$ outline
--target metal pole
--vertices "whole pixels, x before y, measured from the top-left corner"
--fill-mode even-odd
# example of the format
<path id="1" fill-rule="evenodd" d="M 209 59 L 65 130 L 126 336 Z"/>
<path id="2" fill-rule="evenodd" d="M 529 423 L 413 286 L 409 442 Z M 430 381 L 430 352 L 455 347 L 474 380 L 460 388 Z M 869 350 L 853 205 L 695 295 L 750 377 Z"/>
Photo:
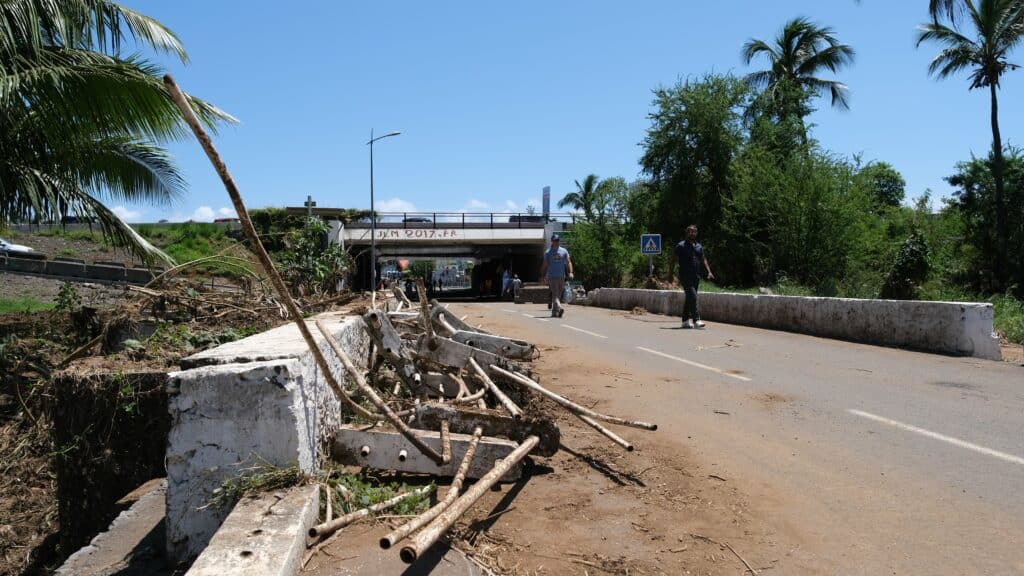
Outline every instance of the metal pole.
<path id="1" fill-rule="evenodd" d="M 373 130 L 371 127 L 371 137 L 369 142 L 370 150 L 370 181 L 371 203 L 371 280 L 372 292 L 376 292 L 377 287 L 376 282 L 376 225 L 375 227 L 376 219 L 374 197 L 374 181 L 373 158 L 373 145 L 374 141 Z"/>

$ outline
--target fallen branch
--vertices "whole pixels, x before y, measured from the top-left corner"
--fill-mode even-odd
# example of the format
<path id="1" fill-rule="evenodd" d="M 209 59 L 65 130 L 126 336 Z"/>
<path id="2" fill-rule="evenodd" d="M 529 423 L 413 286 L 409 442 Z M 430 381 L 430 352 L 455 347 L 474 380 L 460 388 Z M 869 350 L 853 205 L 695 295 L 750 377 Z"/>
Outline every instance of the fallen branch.
<path id="1" fill-rule="evenodd" d="M 755 576 L 757 576 L 758 572 L 729 544 L 720 542 L 703 535 L 691 533 L 690 535 L 694 538 L 712 543 L 728 549 L 741 561 L 749 572 Z"/>
<path id="2" fill-rule="evenodd" d="M 270 258 L 253 225 L 238 188 L 210 138 L 203 128 L 185 97 L 176 84 L 171 75 L 167 74 L 163 79 L 170 96 L 182 113 L 184 119 L 194 133 L 222 181 L 239 218 L 242 229 L 261 266 L 267 275 L 291 318 L 297 327 L 322 374 L 335 395 L 355 409 L 358 405 L 348 397 L 335 378 L 326 360 L 304 320 L 303 316 Z"/>
<path id="3" fill-rule="evenodd" d="M 575 414 L 582 414 L 591 418 L 611 423 L 653 431 L 657 430 L 657 425 L 645 422 L 629 420 L 602 414 L 575 403 L 559 395 L 544 388 L 538 383 L 523 375 L 506 370 L 494 365 L 490 365 L 491 370 L 514 382 L 541 394 L 561 405 Z"/>

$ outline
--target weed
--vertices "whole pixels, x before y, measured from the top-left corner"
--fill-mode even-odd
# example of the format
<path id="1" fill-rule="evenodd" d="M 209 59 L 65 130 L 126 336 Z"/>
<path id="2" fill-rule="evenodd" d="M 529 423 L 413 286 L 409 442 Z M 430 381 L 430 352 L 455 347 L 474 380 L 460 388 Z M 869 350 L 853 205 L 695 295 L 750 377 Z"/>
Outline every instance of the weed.
<path id="1" fill-rule="evenodd" d="M 992 300 L 994 307 L 994 327 L 996 331 L 1010 342 L 1024 344 L 1024 302 L 1007 295 L 995 296 Z"/>
<path id="2" fill-rule="evenodd" d="M 77 309 L 81 307 L 81 299 L 76 288 L 73 284 L 65 282 L 61 286 L 58 293 L 55 309 L 58 311 L 65 311 L 69 312 Z"/>
<path id="3" fill-rule="evenodd" d="M 391 482 L 387 483 L 378 483 L 375 479 L 368 477 L 364 472 L 357 474 L 344 474 L 333 477 L 329 476 L 321 482 L 328 485 L 334 502 L 334 509 L 349 513 L 390 499 L 400 494 L 412 491 L 417 489 L 404 483 Z M 430 499 L 430 491 L 426 491 L 424 494 L 410 497 L 403 500 L 386 512 L 387 514 L 402 515 L 409 515 L 421 513 L 429 507 Z M 340 497 L 342 490 L 348 495 L 348 499 Z"/>
<path id="4" fill-rule="evenodd" d="M 54 304 L 41 302 L 33 297 L 20 297 L 11 299 L 5 298 L 0 298 L 0 314 L 13 313 L 31 313 L 50 310 L 54 309 Z"/>
<path id="5" fill-rule="evenodd" d="M 213 491 L 213 497 L 205 507 L 226 508 L 231 507 L 243 497 L 247 495 L 300 485 L 309 481 L 309 476 L 296 466 L 284 468 L 276 467 L 262 461 L 262 463 L 244 470 L 241 476 L 228 479 L 218 488 Z"/>

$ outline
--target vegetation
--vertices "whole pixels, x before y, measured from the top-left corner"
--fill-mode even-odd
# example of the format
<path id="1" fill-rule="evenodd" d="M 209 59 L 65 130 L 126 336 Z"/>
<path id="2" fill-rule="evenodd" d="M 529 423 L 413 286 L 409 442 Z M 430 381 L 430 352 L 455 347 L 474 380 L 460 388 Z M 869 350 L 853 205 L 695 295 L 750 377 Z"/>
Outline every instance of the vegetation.
<path id="1" fill-rule="evenodd" d="M 905 180 L 896 168 L 885 161 L 843 157 L 821 147 L 806 121 L 819 94 L 829 93 L 833 107 L 849 107 L 845 84 L 821 77 L 822 71 L 835 72 L 852 63 L 854 50 L 840 42 L 832 29 L 799 18 L 788 22 L 773 43 L 752 39 L 742 49 L 746 63 L 764 57 L 770 65 L 741 79 L 727 74 L 709 74 L 655 89 L 640 163 L 643 176 L 634 183 L 588 175 L 561 204 L 583 212 L 570 238 L 578 276 L 590 287 L 613 285 L 664 286 L 676 273 L 668 268 L 672 246 L 682 238 L 686 225 L 696 224 L 721 286 L 708 282 L 705 289 L 871 298 L 989 300 L 996 305 L 996 329 L 1011 341 L 1024 342 L 1021 314 L 1024 295 L 1024 152 L 1003 146 L 998 127 L 997 96 L 1001 75 L 1015 67 L 1008 59 L 1024 32 L 1024 0 L 936 0 L 930 3 L 932 21 L 921 28 L 920 43 L 938 42 L 942 48 L 930 71 L 941 78 L 963 70 L 970 74 L 971 88 L 989 88 L 993 150 L 985 158 L 972 158 L 953 166 L 947 179 L 956 191 L 935 210 L 928 190 L 908 206 Z M 654 259 L 656 278 L 647 278 L 648 260 L 637 251 L 638 237 L 645 232 L 662 233 L 664 254 Z"/>
<path id="2" fill-rule="evenodd" d="M 939 2 L 932 0 L 930 7 L 934 20 L 921 28 L 917 43 L 936 42 L 943 49 L 931 62 L 928 71 L 942 79 L 963 71 L 970 71 L 970 89 L 988 88 L 990 94 L 992 143 L 992 156 L 991 171 L 994 184 L 993 198 L 996 232 L 994 279 L 1002 289 L 1007 287 L 1011 271 L 1005 264 L 1009 246 L 1008 210 L 1004 203 L 1005 171 L 1004 152 L 998 118 L 998 91 L 1002 74 L 1017 66 L 1008 62 L 1009 53 L 1024 39 L 1024 2 L 1017 0 L 963 0 L 962 5 L 950 0 Z M 967 13 L 972 30 L 963 33 L 955 19 L 957 6 Z M 944 9 L 951 21 L 950 26 L 937 19 Z"/>
<path id="3" fill-rule="evenodd" d="M 21 297 L 17 298 L 0 298 L 0 314 L 15 313 L 31 313 L 53 309 L 55 305 L 51 303 L 45 303 L 31 297 Z"/>
<path id="4" fill-rule="evenodd" d="M 0 10 L 0 183 L 0 222 L 60 220 L 69 215 L 94 219 L 106 238 L 147 260 L 170 260 L 122 221 L 103 203 L 109 200 L 166 204 L 181 195 L 186 187 L 183 178 L 160 143 L 183 137 L 188 130 L 161 82 L 161 69 L 126 49 L 128 42 L 188 61 L 179 39 L 159 22 L 108 0 L 68 0 L 56 3 L 36 0 L 7 0 Z M 206 102 L 194 98 L 190 100 L 199 117 L 210 127 L 232 118 Z"/>

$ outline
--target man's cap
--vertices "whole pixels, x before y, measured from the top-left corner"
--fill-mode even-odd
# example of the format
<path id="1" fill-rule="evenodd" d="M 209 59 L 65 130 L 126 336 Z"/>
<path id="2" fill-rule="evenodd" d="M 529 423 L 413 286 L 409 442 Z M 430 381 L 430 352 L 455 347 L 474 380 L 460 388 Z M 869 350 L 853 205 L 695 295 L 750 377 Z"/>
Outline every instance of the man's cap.
<path id="1" fill-rule="evenodd" d="M 551 238 L 551 241 L 559 241 L 560 239 L 560 235 L 558 234 L 553 234 Z"/>

